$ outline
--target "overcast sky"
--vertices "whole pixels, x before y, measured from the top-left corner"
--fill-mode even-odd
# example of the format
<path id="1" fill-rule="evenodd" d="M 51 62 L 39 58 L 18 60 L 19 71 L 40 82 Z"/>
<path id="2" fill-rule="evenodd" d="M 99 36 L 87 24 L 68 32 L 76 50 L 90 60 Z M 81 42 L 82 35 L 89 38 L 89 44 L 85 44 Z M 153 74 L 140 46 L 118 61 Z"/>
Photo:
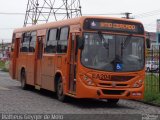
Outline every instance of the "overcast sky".
<path id="1" fill-rule="evenodd" d="M 133 13 L 132 16 L 139 20 L 144 24 L 145 28 L 145 30 L 155 32 L 156 30 L 156 20 L 159 19 L 160 19 L 160 1 L 158 0 L 81 0 L 82 12 L 82 14 L 106 14 L 115 13 L 119 14 L 121 13 L 128 12 Z M 0 14 L 0 43 L 4 38 L 4 41 L 11 41 L 12 34 L 13 28 L 18 28 L 23 26 L 24 20 L 25 15 L 4 15 Z M 25 13 L 27 5 L 28 0 L 0 0 L 0 13 L 4 12 L 11 13 Z M 122 15 L 118 15 L 115 17 L 122 17 Z M 110 16 L 114 16 L 112 15 L 107 15 Z M 59 1 L 61 0 L 57 0 L 55 1 Z M 43 0 L 38 0 L 41 1 Z"/>

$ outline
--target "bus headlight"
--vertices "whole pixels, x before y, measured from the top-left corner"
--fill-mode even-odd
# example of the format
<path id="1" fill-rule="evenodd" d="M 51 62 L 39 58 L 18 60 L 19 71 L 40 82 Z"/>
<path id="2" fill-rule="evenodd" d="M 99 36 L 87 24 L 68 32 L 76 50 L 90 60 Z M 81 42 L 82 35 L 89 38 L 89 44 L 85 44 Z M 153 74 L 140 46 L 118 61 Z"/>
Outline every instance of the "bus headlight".
<path id="1" fill-rule="evenodd" d="M 89 79 L 86 81 L 88 85 L 93 85 L 91 86 L 95 85 L 91 79 Z"/>
<path id="2" fill-rule="evenodd" d="M 133 88 L 138 88 L 142 86 L 143 80 L 139 80 L 137 81 L 133 84 Z"/>
<path id="3" fill-rule="evenodd" d="M 85 83 L 86 84 L 90 86 L 94 86 L 95 84 L 92 79 L 91 80 L 88 76 L 84 75 L 83 80 Z"/>
<path id="4" fill-rule="evenodd" d="M 138 82 L 142 84 L 143 82 L 143 80 L 138 80 L 140 81 Z"/>
<path id="5" fill-rule="evenodd" d="M 140 87 L 138 83 L 134 83 L 133 86 L 133 88 L 137 88 Z"/>
<path id="6" fill-rule="evenodd" d="M 88 77 L 86 76 L 84 76 L 84 80 L 88 80 Z"/>

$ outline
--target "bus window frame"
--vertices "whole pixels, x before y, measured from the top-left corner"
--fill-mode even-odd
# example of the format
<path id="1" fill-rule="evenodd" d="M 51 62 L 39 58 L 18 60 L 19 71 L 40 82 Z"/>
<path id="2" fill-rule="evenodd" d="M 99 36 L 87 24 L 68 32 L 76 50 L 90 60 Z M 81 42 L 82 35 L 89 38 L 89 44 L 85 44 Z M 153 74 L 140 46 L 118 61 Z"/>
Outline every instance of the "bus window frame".
<path id="1" fill-rule="evenodd" d="M 57 45 L 57 54 L 67 54 L 68 48 L 69 36 L 70 36 L 69 32 L 70 34 L 70 26 L 68 24 L 67 26 L 63 26 L 59 28 L 58 40 Z M 61 30 L 64 28 L 68 28 L 67 40 L 60 40 L 61 34 Z M 67 46 L 66 44 L 67 48 L 65 52 L 59 52 L 60 50 L 59 42 L 61 41 L 67 41 Z"/>
<path id="2" fill-rule="evenodd" d="M 21 53 L 28 53 L 29 52 L 29 44 L 30 44 L 31 31 L 27 31 L 22 34 L 21 45 L 20 45 L 20 51 Z M 28 42 L 28 44 L 27 44 L 28 46 L 27 46 L 27 51 L 23 51 L 22 47 L 23 48 L 23 43 Z M 27 40 L 24 42 L 25 34 L 29 34 L 29 35 L 27 35 Z M 29 38 L 28 38 L 29 37 Z M 29 40 L 28 39 L 29 39 Z"/>
<path id="3" fill-rule="evenodd" d="M 34 31 L 30 31 L 30 37 L 31 37 L 29 41 L 29 48 L 28 52 L 30 53 L 34 53 L 36 49 L 37 36 L 37 31 L 36 30 Z M 33 36 L 35 36 L 35 42 L 34 51 L 30 51 L 30 46 L 32 39 Z M 32 36 L 32 33 L 34 33 L 36 34 Z"/>
<path id="4" fill-rule="evenodd" d="M 48 54 L 52 54 L 57 53 L 57 49 L 58 41 L 59 37 L 58 39 L 59 33 L 59 28 L 55 27 L 57 28 L 49 28 L 47 31 L 46 38 L 45 42 L 44 53 Z M 56 39 L 52 41 L 57 42 L 56 45 L 56 51 L 54 52 L 47 52 L 46 49 L 47 48 L 50 35 L 50 31 L 53 29 L 54 29 L 58 30 L 56 32 Z"/>

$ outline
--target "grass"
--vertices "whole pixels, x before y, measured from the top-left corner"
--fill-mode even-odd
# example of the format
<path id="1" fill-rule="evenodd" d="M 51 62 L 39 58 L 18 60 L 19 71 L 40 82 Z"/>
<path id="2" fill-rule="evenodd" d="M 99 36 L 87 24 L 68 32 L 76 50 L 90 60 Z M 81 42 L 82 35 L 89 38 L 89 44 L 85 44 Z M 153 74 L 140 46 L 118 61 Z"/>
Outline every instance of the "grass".
<path id="1" fill-rule="evenodd" d="M 0 61 L 0 69 L 6 68 L 5 67 L 5 63 L 2 61 Z"/>
<path id="2" fill-rule="evenodd" d="M 144 101 L 147 102 L 151 103 L 158 104 L 160 105 L 160 89 L 159 84 L 160 80 L 159 82 L 159 78 L 158 74 L 152 73 L 154 74 L 150 73 L 152 74 L 148 74 L 146 75 L 145 86 L 145 90 Z"/>
<path id="3" fill-rule="evenodd" d="M 1 61 L 0 61 L 0 69 L 5 72 L 6 72 L 10 71 L 6 68 L 5 62 Z"/>

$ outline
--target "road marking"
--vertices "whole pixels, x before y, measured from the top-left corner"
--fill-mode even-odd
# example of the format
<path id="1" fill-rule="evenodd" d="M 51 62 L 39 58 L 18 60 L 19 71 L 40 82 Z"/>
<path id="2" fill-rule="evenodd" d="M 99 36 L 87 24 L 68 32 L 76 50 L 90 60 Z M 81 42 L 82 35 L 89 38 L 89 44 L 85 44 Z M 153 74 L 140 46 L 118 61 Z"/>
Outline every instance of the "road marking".
<path id="1" fill-rule="evenodd" d="M 5 87 L 0 86 L 0 90 L 11 90 Z"/>

